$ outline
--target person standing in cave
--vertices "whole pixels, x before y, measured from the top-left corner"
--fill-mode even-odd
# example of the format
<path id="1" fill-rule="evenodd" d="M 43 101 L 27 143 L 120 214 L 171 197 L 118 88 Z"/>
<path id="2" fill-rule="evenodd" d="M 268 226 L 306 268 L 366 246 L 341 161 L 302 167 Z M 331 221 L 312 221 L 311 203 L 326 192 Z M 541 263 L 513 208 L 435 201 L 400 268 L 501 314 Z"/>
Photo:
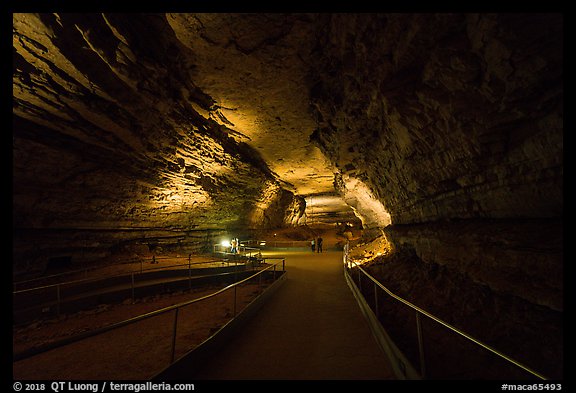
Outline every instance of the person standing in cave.
<path id="1" fill-rule="evenodd" d="M 237 252 L 237 240 L 234 238 L 233 238 L 230 243 L 231 243 L 231 247 L 230 252 L 234 254 Z"/>
<path id="2" fill-rule="evenodd" d="M 312 252 L 315 252 L 315 241 L 313 238 L 311 241 L 311 248 Z"/>
<path id="3" fill-rule="evenodd" d="M 322 237 L 318 237 L 317 242 L 317 252 L 320 253 L 322 252 L 322 244 L 323 240 Z"/>

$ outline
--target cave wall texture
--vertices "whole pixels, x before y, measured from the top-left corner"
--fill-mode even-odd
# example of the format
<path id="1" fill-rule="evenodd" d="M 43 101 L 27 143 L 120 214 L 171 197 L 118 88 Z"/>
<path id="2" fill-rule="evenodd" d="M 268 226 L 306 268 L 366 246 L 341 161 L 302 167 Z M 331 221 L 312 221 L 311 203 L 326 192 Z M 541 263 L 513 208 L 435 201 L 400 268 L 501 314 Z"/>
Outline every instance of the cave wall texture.
<path id="1" fill-rule="evenodd" d="M 562 151 L 563 145 L 562 96 L 562 20 L 556 15 L 443 15 L 339 15 L 327 17 L 325 28 L 316 49 L 312 98 L 322 120 L 314 138 L 342 172 L 364 180 L 383 203 L 396 225 L 460 218 L 559 217 L 562 213 Z"/>
<path id="2" fill-rule="evenodd" d="M 467 273 L 473 280 L 562 311 L 563 117 L 563 18 L 561 14 L 125 14 L 13 14 L 13 193 L 14 273 L 42 271 L 50 258 L 69 254 L 74 261 L 87 261 L 139 243 L 201 250 L 222 234 L 247 228 L 268 228 L 306 224 L 314 204 L 317 220 L 335 221 L 356 218 L 366 228 L 382 228 L 392 243 L 412 248 L 424 262 L 446 265 Z M 521 277 L 510 284 L 504 277 Z"/>
<path id="3" fill-rule="evenodd" d="M 390 215 L 392 224 L 385 229 L 388 239 L 398 246 L 411 248 L 422 261 L 451 267 L 500 293 L 509 293 L 556 310 L 563 310 L 563 69 L 563 22 L 561 16 L 551 14 L 395 15 L 335 15 L 321 17 L 325 24 L 312 57 L 315 63 L 311 98 L 320 121 L 313 138 L 338 169 L 340 178 L 352 178 L 367 185 Z M 347 190 L 346 181 L 339 181 L 339 190 Z"/>

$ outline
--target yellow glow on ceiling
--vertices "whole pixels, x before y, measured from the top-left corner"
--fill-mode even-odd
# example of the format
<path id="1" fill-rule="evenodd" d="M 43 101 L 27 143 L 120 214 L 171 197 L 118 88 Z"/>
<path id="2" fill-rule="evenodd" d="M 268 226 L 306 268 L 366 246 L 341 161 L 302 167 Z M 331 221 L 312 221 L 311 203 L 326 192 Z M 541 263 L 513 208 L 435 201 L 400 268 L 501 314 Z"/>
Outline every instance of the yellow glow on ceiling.
<path id="1" fill-rule="evenodd" d="M 167 20 L 179 40 L 196 54 L 194 73 L 195 85 L 216 101 L 213 111 L 199 108 L 198 113 L 231 129 L 230 136 L 239 141 L 245 142 L 258 151 L 269 167 L 278 177 L 286 188 L 298 195 L 335 191 L 333 185 L 335 168 L 309 140 L 309 136 L 317 126 L 315 119 L 310 114 L 310 104 L 307 90 L 301 87 L 306 83 L 308 65 L 295 50 L 297 46 L 283 45 L 272 51 L 265 45 L 249 54 L 239 51 L 237 45 L 228 45 L 232 39 L 252 39 L 244 33 L 253 31 L 249 20 L 240 16 L 227 14 L 167 14 Z M 285 40 L 302 43 L 303 32 L 294 30 L 294 34 L 286 34 Z"/>
<path id="2" fill-rule="evenodd" d="M 283 129 L 279 125 L 269 121 L 269 117 L 263 117 L 261 111 L 254 110 L 246 105 L 239 107 L 235 102 L 223 100 L 219 103 L 218 116 L 204 111 L 203 117 L 209 117 L 233 131 L 230 136 L 240 142 L 245 142 L 258 151 L 271 170 L 278 175 L 281 180 L 294 187 L 289 190 L 299 195 L 305 195 L 313 193 L 333 191 L 334 172 L 331 164 L 317 147 L 312 144 L 298 132 L 291 132 Z M 303 120 L 303 127 L 309 126 L 312 131 L 313 124 L 308 124 Z"/>

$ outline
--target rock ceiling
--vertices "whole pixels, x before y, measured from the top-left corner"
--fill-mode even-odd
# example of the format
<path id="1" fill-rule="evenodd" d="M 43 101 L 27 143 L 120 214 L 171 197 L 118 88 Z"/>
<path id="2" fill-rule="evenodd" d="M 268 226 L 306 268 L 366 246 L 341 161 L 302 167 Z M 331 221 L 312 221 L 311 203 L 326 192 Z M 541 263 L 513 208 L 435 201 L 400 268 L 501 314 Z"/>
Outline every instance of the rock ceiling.
<path id="1" fill-rule="evenodd" d="M 327 222 L 360 218 L 366 226 L 383 227 L 391 223 L 414 223 L 454 218 L 497 217 L 547 217 L 562 214 L 562 17 L 554 14 L 505 15 L 399 14 L 83 14 L 13 14 L 13 109 L 14 217 L 17 228 L 80 227 L 225 227 L 229 225 L 272 226 L 302 223 L 313 217 Z"/>
<path id="2" fill-rule="evenodd" d="M 254 210 L 282 188 L 302 197 L 311 194 L 334 193 L 334 168 L 309 137 L 316 125 L 311 114 L 307 86 L 307 70 L 304 58 L 308 55 L 313 25 L 307 18 L 286 16 L 198 15 L 181 14 L 136 16 L 91 14 L 14 14 L 14 34 L 15 194 L 17 198 L 16 207 L 23 206 L 16 220 L 26 226 L 71 225 L 94 222 L 94 213 L 102 225 L 125 224 L 155 225 L 156 220 L 172 220 L 172 225 L 227 226 L 251 216 L 263 218 Z M 354 217 L 344 203 L 337 205 L 349 217 Z M 30 214 L 29 198 L 33 198 L 34 215 Z M 44 189 L 30 194 L 36 188 Z"/>
<path id="3" fill-rule="evenodd" d="M 523 319 L 554 324 L 563 307 L 563 14 L 530 13 L 478 14 L 226 14 L 17 13 L 13 15 L 13 277 L 46 273 L 55 262 L 69 261 L 74 266 L 106 263 L 109 255 L 149 255 L 163 249 L 183 253 L 211 251 L 218 238 L 247 228 L 258 230 L 319 222 L 362 221 L 366 235 L 383 233 L 395 248 L 408 256 L 406 269 L 394 262 L 386 265 L 397 272 L 389 279 L 408 293 L 424 291 L 431 300 L 460 298 L 469 286 L 499 294 L 518 305 L 517 312 L 499 314 L 516 324 Z M 486 304 L 474 294 L 466 307 L 472 320 L 481 317 Z M 538 335 L 556 341 L 555 348 L 562 348 L 560 335 Z M 494 324 L 499 340 L 503 336 L 498 316 Z M 448 270 L 458 279 L 448 281 L 440 272 Z M 547 342 L 539 347 L 559 358 Z M 426 281 L 414 281 L 425 270 Z M 430 293 L 434 280 L 440 291 Z"/>

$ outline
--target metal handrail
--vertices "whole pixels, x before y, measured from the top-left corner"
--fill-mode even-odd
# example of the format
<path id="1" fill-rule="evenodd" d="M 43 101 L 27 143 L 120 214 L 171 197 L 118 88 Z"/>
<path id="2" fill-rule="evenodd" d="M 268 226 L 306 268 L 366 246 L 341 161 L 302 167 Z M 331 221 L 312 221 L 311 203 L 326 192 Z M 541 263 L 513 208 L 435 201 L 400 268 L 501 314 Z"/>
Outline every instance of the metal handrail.
<path id="1" fill-rule="evenodd" d="M 285 247 L 289 248 L 294 247 L 309 247 L 310 245 L 310 240 L 269 240 L 265 241 L 266 246 L 277 247 Z"/>
<path id="2" fill-rule="evenodd" d="M 543 380 L 547 380 L 548 378 L 536 371 L 515 360 L 492 347 L 486 344 L 466 333 L 453 326 L 410 302 L 395 294 L 387 288 L 362 268 L 358 262 L 350 261 L 348 255 L 348 249 L 345 247 L 344 254 L 344 264 L 349 268 L 351 263 L 355 264 L 359 270 L 377 286 L 383 290 L 390 296 L 416 311 L 416 312 L 424 315 L 449 329 L 502 358 L 518 367 Z M 422 347 L 420 344 L 420 354 L 422 359 Z M 420 320 L 417 318 L 418 329 L 420 326 Z M 419 338 L 421 338 L 421 331 L 419 330 Z"/>
<path id="3" fill-rule="evenodd" d="M 181 270 L 182 269 L 171 269 L 169 268 L 188 266 L 187 270 L 188 274 L 188 280 L 192 280 L 192 265 L 199 264 L 197 265 L 216 262 L 222 262 L 220 259 L 207 262 L 201 262 L 171 265 L 149 268 L 144 270 L 127 272 L 112 275 L 82 279 L 32 288 L 22 290 L 13 292 L 13 299 L 16 299 L 17 295 L 21 295 L 54 288 L 55 290 L 55 298 L 53 299 L 51 304 L 55 306 L 55 311 L 57 316 L 60 316 L 61 305 L 66 302 L 62 297 L 62 287 L 66 287 L 71 288 L 75 285 L 80 285 L 94 283 L 100 281 L 118 278 L 125 279 L 129 279 L 129 283 L 132 295 L 132 301 L 135 302 L 135 275 L 140 275 L 146 272 L 151 272 L 155 270 L 173 272 Z M 237 261 L 232 262 L 236 268 L 238 265 L 238 261 Z M 230 262 L 223 262 L 226 263 L 230 264 Z"/>
<path id="4" fill-rule="evenodd" d="M 44 276 L 36 277 L 29 279 L 18 281 L 14 281 L 13 284 L 14 286 L 23 284 L 35 281 L 44 280 L 67 275 L 74 274 L 82 273 L 87 274 L 88 272 L 111 267 L 126 265 L 138 264 L 143 265 L 143 260 L 142 258 L 137 262 L 122 262 L 96 266 L 87 267 L 80 269 L 73 270 Z M 155 260 L 169 259 L 173 259 L 186 258 L 190 261 L 191 257 L 191 253 L 188 257 L 156 257 Z M 210 263 L 208 262 L 196 262 L 200 264 L 203 263 Z"/>
<path id="5" fill-rule="evenodd" d="M 215 260 L 199 262 L 178 264 L 157 267 L 153 267 L 144 269 L 141 266 L 141 269 L 132 271 L 115 274 L 107 275 L 98 277 L 84 278 L 75 280 L 67 281 L 30 288 L 14 291 L 11 293 L 16 294 L 28 292 L 60 286 L 65 285 L 81 283 L 125 276 L 136 273 L 143 273 L 144 271 L 163 270 L 169 268 L 180 266 L 186 266 L 206 264 L 209 263 L 222 262 L 222 260 L 215 259 Z M 108 265 L 109 266 L 116 266 L 120 264 L 114 265 Z M 43 277 L 43 278 L 48 278 L 52 276 Z"/>
<path id="6" fill-rule="evenodd" d="M 252 254 L 260 251 L 260 248 L 244 246 L 238 246 L 238 251 L 234 253 L 229 251 L 224 251 L 229 249 L 231 247 L 227 247 L 220 244 L 214 244 L 213 247 L 213 254 L 220 254 L 238 256 L 245 256 L 248 254 L 249 257 L 252 257 Z"/>
<path id="7" fill-rule="evenodd" d="M 289 247 L 299 246 L 308 247 L 310 244 L 310 240 L 278 240 L 274 239 L 266 240 L 262 239 L 258 240 L 250 239 L 251 240 L 240 241 L 241 244 L 249 244 L 264 245 L 268 246 L 273 245 L 273 247 L 280 245 L 278 244 Z"/>
<path id="8" fill-rule="evenodd" d="M 45 345 L 41 347 L 36 347 L 13 356 L 14 361 L 25 359 L 53 349 L 57 348 L 116 329 L 175 310 L 177 313 L 180 308 L 211 298 L 254 278 L 255 277 L 270 269 L 273 269 L 275 279 L 276 266 L 281 263 L 279 262 L 260 270 L 256 273 L 246 278 L 229 285 L 211 294 L 156 310 L 121 321 L 99 328 L 82 333 L 54 342 Z M 285 271 L 285 257 L 272 257 L 264 259 L 282 259 L 282 271 Z M 172 356 L 173 361 L 175 338 L 175 328 L 174 330 Z M 174 321 L 177 323 L 177 316 Z"/>

